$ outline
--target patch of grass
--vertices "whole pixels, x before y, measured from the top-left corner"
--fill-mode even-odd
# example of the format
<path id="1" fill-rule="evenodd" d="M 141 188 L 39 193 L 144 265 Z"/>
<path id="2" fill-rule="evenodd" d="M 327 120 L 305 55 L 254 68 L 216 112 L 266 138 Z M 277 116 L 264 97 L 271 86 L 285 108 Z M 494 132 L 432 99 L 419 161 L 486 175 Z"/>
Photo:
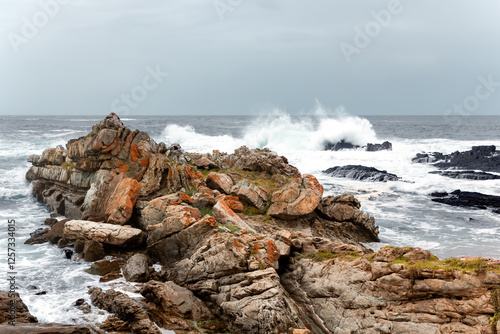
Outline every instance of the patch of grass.
<path id="1" fill-rule="evenodd" d="M 202 174 L 205 179 L 209 174 L 211 171 L 202 169 L 198 169 L 198 172 L 199 170 Z"/>
<path id="2" fill-rule="evenodd" d="M 191 197 L 198 192 L 198 190 L 194 188 L 189 188 L 191 189 L 187 189 L 185 192 L 185 194 L 186 194 Z"/>
<path id="3" fill-rule="evenodd" d="M 62 168 L 66 170 L 69 169 L 74 169 L 75 167 L 74 163 L 70 162 L 63 162 L 61 165 Z"/>
<path id="4" fill-rule="evenodd" d="M 254 207 L 250 206 L 243 205 L 243 214 L 249 216 L 264 215 L 265 213 Z"/>
<path id="5" fill-rule="evenodd" d="M 167 195 L 171 193 L 170 192 L 168 188 L 163 188 L 165 189 L 161 189 L 159 192 L 163 195 Z"/>
<path id="6" fill-rule="evenodd" d="M 323 248 L 315 252 L 308 253 L 299 255 L 302 258 L 306 258 L 310 259 L 315 262 L 322 262 L 327 260 L 331 260 L 338 259 L 342 261 L 353 261 L 361 256 L 357 252 L 351 251 L 346 253 L 342 253 L 336 254 L 332 253 L 327 249 Z"/>
<path id="7" fill-rule="evenodd" d="M 201 216 L 203 217 L 208 214 L 208 215 L 213 216 L 212 208 L 210 207 L 206 207 L 208 208 L 204 208 L 200 209 Z"/>
<path id="8" fill-rule="evenodd" d="M 232 232 L 230 233 L 234 233 L 242 230 L 240 229 L 242 228 L 239 228 L 233 225 L 225 225 L 226 229 L 227 228 Z"/>

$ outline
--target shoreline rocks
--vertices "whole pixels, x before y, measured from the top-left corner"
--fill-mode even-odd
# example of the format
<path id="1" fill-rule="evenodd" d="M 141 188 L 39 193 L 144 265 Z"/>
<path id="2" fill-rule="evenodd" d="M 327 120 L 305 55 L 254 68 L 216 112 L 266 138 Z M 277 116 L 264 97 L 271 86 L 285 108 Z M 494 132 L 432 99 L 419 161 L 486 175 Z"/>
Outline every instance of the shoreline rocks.
<path id="1" fill-rule="evenodd" d="M 378 182 L 397 181 L 401 179 L 397 175 L 389 173 L 384 170 L 382 171 L 372 167 L 367 167 L 359 165 L 347 165 L 345 166 L 339 166 L 333 167 L 323 171 L 323 173 L 333 177 L 348 178 L 361 181 Z"/>
<path id="2" fill-rule="evenodd" d="M 480 263 L 484 271 L 479 274 L 421 270 L 414 264 L 423 261 L 438 262 L 429 252 L 414 248 L 384 248 L 375 253 L 361 243 L 379 241 L 379 230 L 373 217 L 360 210 L 361 204 L 353 195 L 323 196 L 324 189 L 314 176 L 300 173 L 286 158 L 268 149 L 250 149 L 243 146 L 229 154 L 217 151 L 201 154 L 184 152 L 179 144 L 157 144 L 145 133 L 125 128 L 116 114 L 110 114 L 86 136 L 68 142 L 67 147 L 45 150 L 41 157 L 30 157 L 34 164 L 26 176 L 33 182 L 33 194 L 56 214 L 72 218 L 54 223 L 46 234 L 52 242 L 75 248 L 74 261 L 81 257 L 94 262 L 89 271 L 102 275 L 100 281 L 116 280 L 122 273 L 127 281 L 141 282 L 141 297 L 132 298 L 121 292 L 92 287 L 89 292 L 93 305 L 115 314 L 99 325 L 102 330 L 154 334 L 161 332 L 156 325 L 173 330 L 199 332 L 197 327 L 237 333 L 278 333 L 387 332 L 414 329 L 434 333 L 482 329 L 494 310 L 488 300 L 494 288 L 500 286 L 500 273 L 496 273 L 492 262 Z M 447 311 L 443 314 L 428 310 L 434 302 Z M 392 174 L 386 172 L 382 177 L 391 178 Z"/>
<path id="3" fill-rule="evenodd" d="M 357 149 L 364 148 L 365 151 L 372 152 L 385 150 L 392 151 L 392 143 L 386 141 L 380 144 L 378 143 L 373 144 L 369 143 L 365 146 L 355 145 L 343 139 L 336 143 L 326 142 L 324 145 L 324 150 L 336 151 L 350 149 Z"/>
<path id="4" fill-rule="evenodd" d="M 449 205 L 454 206 L 471 208 L 482 209 L 491 209 L 495 213 L 500 213 L 500 196 L 487 195 L 475 192 L 469 192 L 458 190 L 456 190 L 448 194 L 447 192 L 437 193 L 432 193 L 432 201 Z"/>

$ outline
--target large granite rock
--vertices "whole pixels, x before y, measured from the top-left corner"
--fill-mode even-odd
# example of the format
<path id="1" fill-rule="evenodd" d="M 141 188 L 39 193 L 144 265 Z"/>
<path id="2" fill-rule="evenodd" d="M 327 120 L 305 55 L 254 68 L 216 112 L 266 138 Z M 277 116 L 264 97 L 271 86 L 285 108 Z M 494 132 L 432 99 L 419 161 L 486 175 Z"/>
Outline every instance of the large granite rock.
<path id="1" fill-rule="evenodd" d="M 316 209 L 320 202 L 323 192 L 323 188 L 314 176 L 306 174 L 302 177 L 291 181 L 281 189 L 274 192 L 272 196 L 271 205 L 268 211 L 268 214 L 274 217 L 285 219 L 292 219 L 309 214 Z"/>
<path id="2" fill-rule="evenodd" d="M 232 187 L 231 194 L 237 196 L 244 204 L 252 206 L 260 210 L 264 212 L 268 205 L 270 199 L 270 195 L 268 191 L 263 188 L 250 183 L 246 180 L 242 180 Z"/>
<path id="3" fill-rule="evenodd" d="M 25 323 L 36 323 L 38 322 L 37 318 L 30 314 L 28 308 L 21 299 L 17 292 L 0 291 L 0 323 L 7 323 L 14 320 L 16 324 Z M 15 315 L 15 319 L 11 319 L 11 315 Z M 10 305 L 14 305 L 13 309 Z"/>
<path id="4" fill-rule="evenodd" d="M 132 282 L 144 282 L 148 281 L 150 274 L 149 266 L 151 260 L 147 255 L 143 254 L 135 254 L 127 260 L 126 264 L 123 268 L 123 274 L 126 280 Z"/>
<path id="5" fill-rule="evenodd" d="M 141 210 L 140 228 L 147 229 L 148 226 L 153 225 L 160 224 L 167 217 L 169 208 L 172 205 L 178 205 L 183 203 L 188 204 L 192 204 L 194 203 L 191 197 L 181 192 L 167 195 L 155 199 L 149 202 L 145 208 Z"/>
<path id="6" fill-rule="evenodd" d="M 250 231 L 254 230 L 241 218 L 232 210 L 224 200 L 219 200 L 216 205 L 212 208 L 213 212 L 213 215 L 217 222 L 222 224 L 235 226 L 241 229 L 246 229 Z"/>
<path id="7" fill-rule="evenodd" d="M 73 240 L 80 239 L 89 240 L 125 247 L 138 247 L 144 242 L 144 234 L 142 230 L 130 227 L 122 226 L 111 224 L 93 222 L 89 221 L 75 220 L 70 220 L 64 226 L 64 238 Z"/>
<path id="8" fill-rule="evenodd" d="M 205 181 L 208 187 L 212 189 L 214 189 L 226 194 L 230 194 L 232 188 L 234 184 L 234 182 L 230 175 L 211 172 L 207 177 Z"/>

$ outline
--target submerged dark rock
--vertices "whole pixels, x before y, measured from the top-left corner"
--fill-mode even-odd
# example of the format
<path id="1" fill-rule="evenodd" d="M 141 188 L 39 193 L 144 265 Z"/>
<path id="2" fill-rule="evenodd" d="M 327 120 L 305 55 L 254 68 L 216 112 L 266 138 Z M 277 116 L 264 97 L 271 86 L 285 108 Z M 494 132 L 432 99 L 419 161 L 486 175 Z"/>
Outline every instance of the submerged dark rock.
<path id="1" fill-rule="evenodd" d="M 429 173 L 432 174 L 436 174 L 451 178 L 459 179 L 480 180 L 487 180 L 500 179 L 500 175 L 491 174 L 491 173 L 471 171 L 433 171 Z"/>
<path id="2" fill-rule="evenodd" d="M 481 170 L 487 172 L 500 172 L 500 153 L 496 151 L 496 147 L 492 145 L 489 146 L 473 146 L 471 150 L 462 152 L 457 151 L 447 155 L 439 152 L 429 153 L 419 153 L 411 160 L 416 163 L 432 163 L 441 170 L 452 168 L 463 170 Z"/>
<path id="3" fill-rule="evenodd" d="M 434 193 L 430 195 L 435 197 L 432 201 L 450 205 L 460 207 L 483 209 L 487 209 L 490 208 L 494 209 L 493 212 L 498 213 L 500 206 L 500 196 L 487 195 L 476 192 L 469 192 L 456 190 L 449 194 L 447 193 Z"/>
<path id="4" fill-rule="evenodd" d="M 359 165 L 348 165 L 346 166 L 339 166 L 333 167 L 323 171 L 325 173 L 333 177 L 349 178 L 362 181 L 384 182 L 391 181 L 398 181 L 399 177 L 384 170 L 382 171 L 372 167 L 368 167 Z"/>
<path id="5" fill-rule="evenodd" d="M 369 143 L 365 146 L 356 145 L 343 139 L 338 142 L 334 143 L 330 142 L 326 142 L 324 145 L 324 150 L 337 151 L 347 149 L 354 149 L 365 148 L 366 150 L 371 152 L 384 150 L 388 150 L 392 151 L 392 143 L 386 141 L 381 144 L 376 143 L 376 144 Z"/>

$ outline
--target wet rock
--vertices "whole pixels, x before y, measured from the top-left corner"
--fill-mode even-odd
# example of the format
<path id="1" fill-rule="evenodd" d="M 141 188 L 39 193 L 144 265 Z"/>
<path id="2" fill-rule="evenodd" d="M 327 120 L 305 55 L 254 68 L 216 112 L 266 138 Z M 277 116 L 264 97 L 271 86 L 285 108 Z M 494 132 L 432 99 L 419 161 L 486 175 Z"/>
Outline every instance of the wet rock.
<path id="1" fill-rule="evenodd" d="M 372 167 L 368 167 L 357 165 L 347 165 L 345 166 L 339 166 L 333 167 L 323 171 L 323 173 L 333 177 L 346 178 L 350 178 L 355 180 L 364 181 L 378 182 L 397 181 L 400 179 L 397 175 L 389 173 L 386 171 L 382 171 Z"/>
<path id="2" fill-rule="evenodd" d="M 268 211 L 268 214 L 274 217 L 285 219 L 292 219 L 309 214 L 316 209 L 320 202 L 323 192 L 323 188 L 314 176 L 306 174 L 301 178 L 299 178 L 290 182 L 281 189 L 274 192 L 272 196 L 271 205 Z"/>
<path id="3" fill-rule="evenodd" d="M 67 259 L 71 259 L 74 253 L 73 249 L 69 248 L 65 248 L 62 250 L 65 258 Z"/>
<path id="4" fill-rule="evenodd" d="M 166 282 L 150 281 L 142 288 L 140 292 L 146 299 L 159 304 L 165 313 L 187 319 L 198 321 L 211 319 L 214 317 L 208 308 L 201 300 L 194 296 L 191 291 L 172 282 Z"/>
<path id="5" fill-rule="evenodd" d="M 36 323 L 38 322 L 37 318 L 31 315 L 27 307 L 21 299 L 17 292 L 0 291 L 0 324 L 7 323 L 12 320 L 10 314 L 15 315 L 15 321 L 16 325 L 20 325 L 22 323 Z M 15 304 L 14 309 L 11 309 L 11 304 L 12 300 Z M 10 327 L 4 327 L 4 329 L 8 328 L 12 328 L 14 326 L 8 325 Z M 0 332 L 2 332 L 1 326 L 0 328 Z M 22 333 L 25 334 L 26 332 Z M 14 313 L 11 312 L 14 311 Z"/>
<path id="6" fill-rule="evenodd" d="M 111 272 L 103 276 L 99 279 L 99 282 L 109 282 L 109 281 L 117 279 L 123 277 L 123 276 L 120 271 L 113 271 L 115 272 Z"/>
<path id="7" fill-rule="evenodd" d="M 500 175 L 493 174 L 484 172 L 468 171 L 431 171 L 430 174 L 436 174 L 451 178 L 459 179 L 478 180 L 489 180 L 500 179 Z"/>
<path id="8" fill-rule="evenodd" d="M 49 241 L 47 237 L 47 233 L 49 230 L 49 228 L 40 228 L 35 231 L 31 233 L 30 232 L 31 237 L 25 241 L 25 244 L 31 244 L 29 245 L 37 244 L 41 244 Z"/>
<path id="9" fill-rule="evenodd" d="M 148 315 L 139 302 L 129 297 L 125 294 L 114 290 L 109 290 L 103 293 L 102 289 L 94 287 L 89 290 L 90 297 L 93 304 L 98 307 L 116 315 L 121 320 L 126 322 L 133 333 L 142 334 L 162 334 L 154 323 L 152 323 Z"/>
<path id="10" fill-rule="evenodd" d="M 207 176 L 207 178 L 205 181 L 208 187 L 212 189 L 214 189 L 226 194 L 230 194 L 232 188 L 234 184 L 233 180 L 229 175 L 225 174 L 220 174 L 212 172 Z"/>
<path id="11" fill-rule="evenodd" d="M 124 264 L 124 260 L 120 259 L 104 259 L 93 262 L 90 268 L 85 271 L 88 273 L 94 275 L 98 275 L 103 276 L 111 272 L 116 272 L 114 271 L 120 270 L 121 266 Z"/>
<path id="12" fill-rule="evenodd" d="M 74 245 L 74 249 L 75 253 L 82 253 L 84 249 L 85 244 L 85 240 L 79 239 L 75 241 Z"/>
<path id="13" fill-rule="evenodd" d="M 385 150 L 392 151 L 392 143 L 386 141 L 381 144 L 374 144 L 368 143 L 366 147 L 366 151 L 371 151 L 369 152 Z"/>
<path id="14" fill-rule="evenodd" d="M 436 152 L 434 153 L 423 153 L 419 154 L 411 161 L 418 163 L 432 163 L 440 169 L 449 169 L 451 168 L 463 170 L 480 170 L 486 172 L 495 172 L 500 173 L 500 155 L 493 144 L 489 146 L 474 146 L 468 151 L 461 152 L 457 151 L 450 154 L 444 154 Z"/>
<path id="15" fill-rule="evenodd" d="M 123 274 L 126 280 L 130 282 L 146 282 L 149 278 L 150 274 L 149 265 L 151 260 L 147 255 L 143 254 L 135 254 L 127 260 L 126 264 L 123 268 Z"/>
<path id="16" fill-rule="evenodd" d="M 500 207 L 500 196 L 488 195 L 483 194 L 475 192 L 469 192 L 456 190 L 449 194 L 447 193 L 437 193 L 438 197 L 432 198 L 432 201 L 449 205 L 461 207 L 481 209 L 488 209 L 498 210 Z M 434 192 L 431 196 L 436 195 Z"/>
<path id="17" fill-rule="evenodd" d="M 95 240 L 87 240 L 85 243 L 83 252 L 84 256 L 84 259 L 89 262 L 92 262 L 103 259 L 105 255 L 105 251 L 102 243 L 99 242 Z"/>
<path id="18" fill-rule="evenodd" d="M 45 218 L 44 224 L 47 225 L 51 226 L 51 227 L 58 222 L 58 220 L 53 218 L 47 218 L 46 220 Z"/>
<path id="19" fill-rule="evenodd" d="M 53 225 L 52 225 L 51 229 L 47 232 L 46 236 L 49 241 L 54 244 L 58 244 L 57 243 L 64 235 L 64 229 L 65 225 L 69 220 L 70 222 L 69 218 L 64 220 L 58 221 L 58 222 Z"/>
<path id="20" fill-rule="evenodd" d="M 91 222 L 92 221 L 71 220 L 66 223 L 64 227 L 64 238 L 75 240 L 78 239 L 88 240 L 125 247 L 136 247 L 141 245 L 144 240 L 144 233 L 139 229 L 111 224 Z"/>

